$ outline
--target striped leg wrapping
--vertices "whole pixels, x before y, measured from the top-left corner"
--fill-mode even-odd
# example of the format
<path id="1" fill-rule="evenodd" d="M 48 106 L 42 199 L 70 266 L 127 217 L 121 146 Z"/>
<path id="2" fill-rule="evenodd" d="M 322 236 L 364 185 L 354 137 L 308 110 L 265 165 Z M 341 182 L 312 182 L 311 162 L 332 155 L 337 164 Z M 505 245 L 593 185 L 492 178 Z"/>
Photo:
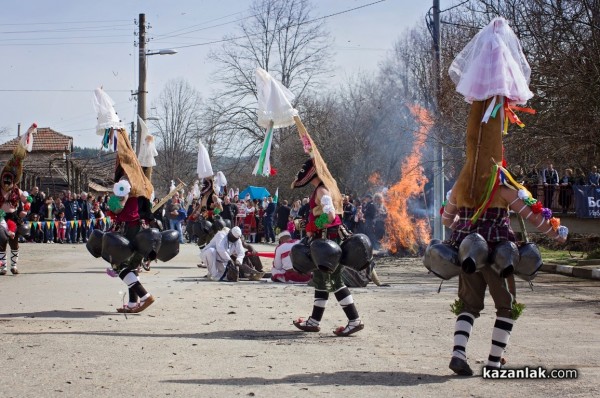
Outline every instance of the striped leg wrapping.
<path id="1" fill-rule="evenodd" d="M 467 359 L 466 352 L 466 346 L 473 328 L 474 318 L 470 313 L 462 312 L 464 313 L 459 314 L 456 320 L 455 326 L 454 341 L 454 345 L 453 349 L 452 356 L 465 360 Z"/>
<path id="2" fill-rule="evenodd" d="M 337 300 L 340 305 L 345 313 L 348 319 L 351 326 L 355 326 L 359 324 L 360 320 L 358 312 L 354 303 L 352 295 L 347 287 L 342 287 L 334 293 Z"/>
<path id="3" fill-rule="evenodd" d="M 11 250 L 11 267 L 16 267 L 18 262 L 19 254 L 19 250 Z"/>
<path id="4" fill-rule="evenodd" d="M 503 317 L 497 317 L 494 326 L 492 336 L 492 343 L 488 359 L 487 366 L 499 368 L 501 365 L 501 358 L 508 343 L 514 322 L 512 319 Z"/>
<path id="5" fill-rule="evenodd" d="M 329 294 L 327 291 L 319 290 L 315 290 L 314 297 L 314 302 L 312 314 L 309 319 L 311 322 L 310 326 L 318 326 L 323 316 L 329 296 Z"/>
<path id="6" fill-rule="evenodd" d="M 118 275 L 129 288 L 129 300 L 130 304 L 137 303 L 139 297 L 142 301 L 149 296 L 148 292 L 146 290 L 140 282 L 138 276 L 132 271 L 124 270 Z"/>

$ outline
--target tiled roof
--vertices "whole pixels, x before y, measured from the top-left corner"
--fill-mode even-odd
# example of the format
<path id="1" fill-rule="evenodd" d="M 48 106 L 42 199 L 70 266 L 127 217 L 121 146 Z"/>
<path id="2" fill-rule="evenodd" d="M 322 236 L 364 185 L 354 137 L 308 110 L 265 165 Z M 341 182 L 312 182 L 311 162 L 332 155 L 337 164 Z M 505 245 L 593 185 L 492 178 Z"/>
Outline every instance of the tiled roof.
<path id="1" fill-rule="evenodd" d="M 38 128 L 37 132 L 34 136 L 33 147 L 32 152 L 43 151 L 65 151 L 69 154 L 72 150 L 72 137 L 59 133 L 49 128 Z M 20 137 L 16 137 L 0 145 L 0 152 L 12 152 L 16 146 Z"/>

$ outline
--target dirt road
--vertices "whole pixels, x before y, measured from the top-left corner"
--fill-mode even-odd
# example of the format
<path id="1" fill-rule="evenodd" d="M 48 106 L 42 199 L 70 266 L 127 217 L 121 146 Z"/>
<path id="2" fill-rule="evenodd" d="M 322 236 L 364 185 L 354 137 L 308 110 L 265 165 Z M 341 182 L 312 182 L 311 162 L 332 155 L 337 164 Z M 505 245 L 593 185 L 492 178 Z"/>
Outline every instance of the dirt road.
<path id="1" fill-rule="evenodd" d="M 510 367 L 541 365 L 548 368 L 575 368 L 580 371 L 578 380 L 484 380 L 480 377 L 456 378 L 448 368 L 455 316 L 448 310 L 456 295 L 456 280 L 446 282 L 438 295 L 439 280 L 427 274 L 419 259 L 382 259 L 379 268 L 380 278 L 392 286 L 351 289 L 366 328 L 350 338 L 336 338 L 330 331 L 345 323 L 344 313 L 334 299 L 329 302 L 320 333 L 303 334 L 290 325 L 293 319 L 310 315 L 313 291 L 308 287 L 259 282 L 221 283 L 204 281 L 203 270 L 196 267 L 198 248 L 185 244 L 179 256 L 169 263 L 153 265 L 152 270 L 139 275 L 143 283 L 158 301 L 141 314 L 125 316 L 114 311 L 122 302 L 123 282 L 105 275 L 106 263 L 89 255 L 83 245 L 24 244 L 20 255 L 22 275 L 0 277 L 0 357 L 2 373 L 0 397 L 119 397 L 123 396 L 220 397 L 245 396 L 268 397 L 408 397 L 471 396 L 494 397 L 599 396 L 600 362 L 600 281 L 582 280 L 547 273 L 536 278 L 534 292 L 523 282 L 518 284 L 519 300 L 528 306 L 516 324 L 506 354 Z M 480 319 L 476 321 L 468 348 L 469 361 L 477 373 L 488 355 L 494 314 L 490 299 Z"/>

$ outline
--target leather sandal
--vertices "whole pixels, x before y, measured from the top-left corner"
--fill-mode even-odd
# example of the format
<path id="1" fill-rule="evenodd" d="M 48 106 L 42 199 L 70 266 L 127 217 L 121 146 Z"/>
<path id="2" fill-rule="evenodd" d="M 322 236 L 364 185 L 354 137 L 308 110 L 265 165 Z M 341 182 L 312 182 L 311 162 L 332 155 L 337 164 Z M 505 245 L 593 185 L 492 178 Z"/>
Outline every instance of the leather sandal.
<path id="1" fill-rule="evenodd" d="M 139 307 L 139 303 L 135 305 L 137 306 L 131 307 L 129 307 L 128 304 L 124 304 L 123 307 L 119 308 L 117 308 L 117 312 L 122 313 L 133 313 L 135 309 Z"/>
<path id="2" fill-rule="evenodd" d="M 149 296 L 146 300 L 140 302 L 139 305 L 139 306 L 133 308 L 131 312 L 133 313 L 137 313 L 141 312 L 151 305 L 155 300 L 153 296 Z"/>
<path id="3" fill-rule="evenodd" d="M 345 327 L 343 326 L 338 327 L 335 331 L 334 329 L 333 333 L 337 336 L 342 337 L 346 337 L 351 335 L 363 329 L 364 329 L 364 324 L 361 320 L 358 325 L 354 326 L 347 324 Z"/>
<path id="4" fill-rule="evenodd" d="M 303 318 L 299 318 L 298 320 L 293 321 L 293 325 L 299 329 L 306 332 L 319 332 L 321 328 L 317 325 L 310 325 L 311 318 L 309 317 L 305 322 Z"/>

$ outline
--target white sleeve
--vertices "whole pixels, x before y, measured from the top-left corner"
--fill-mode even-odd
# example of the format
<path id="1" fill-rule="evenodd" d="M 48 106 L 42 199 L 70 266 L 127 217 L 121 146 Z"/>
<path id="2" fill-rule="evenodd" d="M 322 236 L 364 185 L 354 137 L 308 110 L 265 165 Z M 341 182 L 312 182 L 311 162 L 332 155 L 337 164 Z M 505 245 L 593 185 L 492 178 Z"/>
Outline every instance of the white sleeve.
<path id="1" fill-rule="evenodd" d="M 245 256 L 245 251 L 240 237 L 235 243 L 233 247 L 232 254 L 236 254 L 236 260 L 237 262 L 242 263 Z"/>
<path id="2" fill-rule="evenodd" d="M 216 246 L 217 253 L 221 261 L 230 261 L 231 259 L 230 255 L 228 251 L 228 241 L 226 235 L 221 239 Z"/>
<path id="3" fill-rule="evenodd" d="M 335 209 L 331 196 L 327 195 L 323 195 L 321 198 L 321 204 L 323 208 L 323 213 L 335 213 Z"/>

